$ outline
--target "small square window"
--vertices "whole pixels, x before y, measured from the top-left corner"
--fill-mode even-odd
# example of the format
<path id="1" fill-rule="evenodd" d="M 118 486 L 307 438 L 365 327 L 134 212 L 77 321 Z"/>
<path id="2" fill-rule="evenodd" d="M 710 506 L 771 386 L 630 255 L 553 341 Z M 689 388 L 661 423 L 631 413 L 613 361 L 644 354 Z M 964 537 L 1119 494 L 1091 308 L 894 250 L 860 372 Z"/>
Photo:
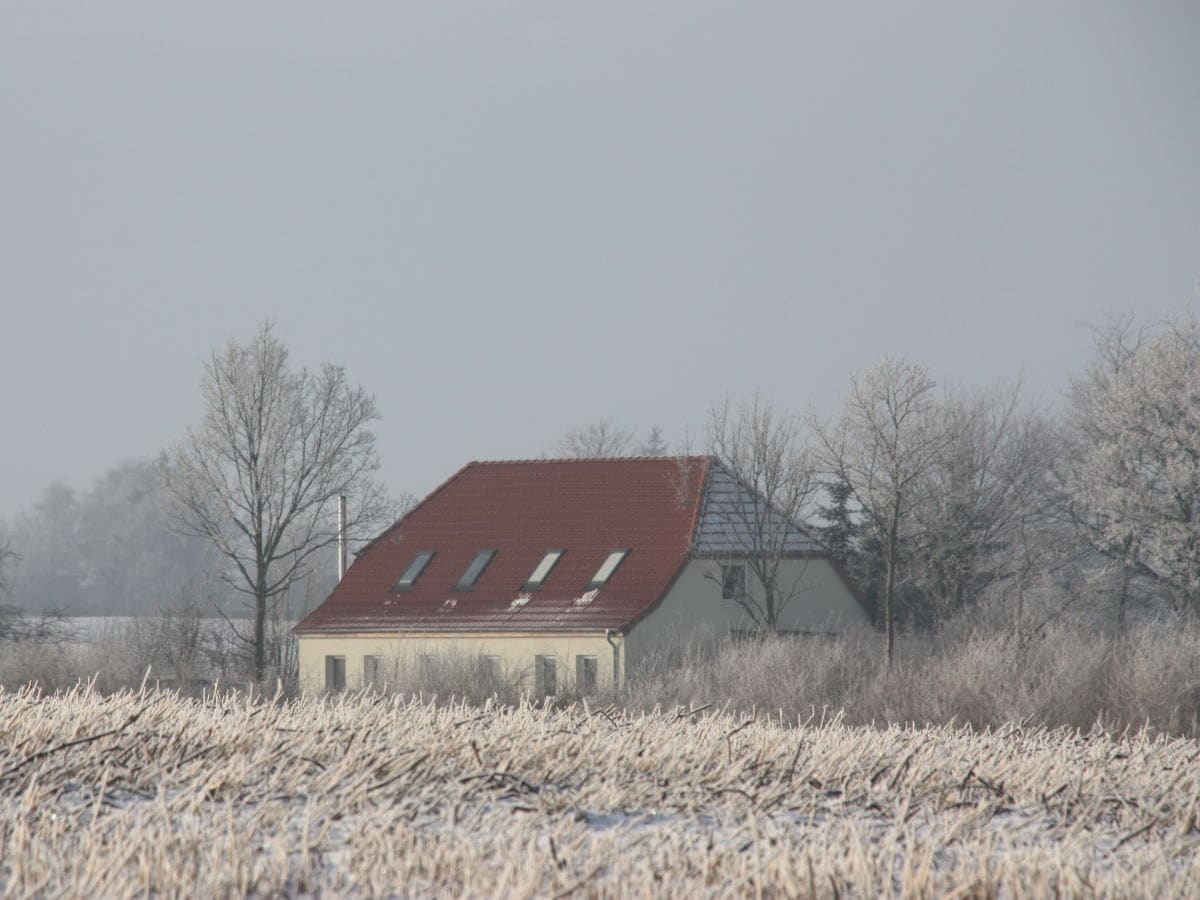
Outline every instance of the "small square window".
<path id="1" fill-rule="evenodd" d="M 483 550 L 477 553 L 455 586 L 453 590 L 468 590 L 472 589 L 496 553 L 496 550 Z"/>
<path id="2" fill-rule="evenodd" d="M 590 656 L 578 655 L 576 659 L 576 687 L 579 694 L 591 694 L 595 692 L 598 668 L 596 656 Z"/>
<path id="3" fill-rule="evenodd" d="M 726 605 L 737 605 L 746 597 L 745 578 L 745 568 L 741 565 L 721 565 L 722 599 Z"/>

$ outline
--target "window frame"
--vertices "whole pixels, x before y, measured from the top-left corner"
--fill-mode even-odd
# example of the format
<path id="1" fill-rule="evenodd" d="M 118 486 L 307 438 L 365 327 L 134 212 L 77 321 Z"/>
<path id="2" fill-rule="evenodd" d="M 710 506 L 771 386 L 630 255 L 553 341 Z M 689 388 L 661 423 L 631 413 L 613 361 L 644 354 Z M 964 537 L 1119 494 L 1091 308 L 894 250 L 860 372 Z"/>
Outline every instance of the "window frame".
<path id="1" fill-rule="evenodd" d="M 497 549 L 483 549 L 476 553 L 452 589 L 454 591 L 470 591 L 474 589 L 478 582 L 499 552 Z M 464 581 L 481 557 L 483 561 L 471 582 Z"/>
<path id="2" fill-rule="evenodd" d="M 411 591 L 421 576 L 436 556 L 438 551 L 428 550 L 422 550 L 417 552 L 404 571 L 397 580 L 392 589 L 393 593 L 405 593 Z M 405 578 L 421 559 L 425 558 L 411 579 L 405 583 Z"/>
<path id="3" fill-rule="evenodd" d="M 545 551 L 529 576 L 520 589 L 524 592 L 541 590 L 552 573 L 565 556 L 566 548 L 552 548 Z M 557 554 L 540 580 L 534 580 L 534 576 L 551 554 Z"/>
<path id="4" fill-rule="evenodd" d="M 599 589 L 608 585 L 632 552 L 630 547 L 617 547 L 608 551 L 592 578 L 586 586 L 587 590 Z M 600 576 L 615 554 L 620 554 L 620 556 L 607 574 L 602 580 Z"/>

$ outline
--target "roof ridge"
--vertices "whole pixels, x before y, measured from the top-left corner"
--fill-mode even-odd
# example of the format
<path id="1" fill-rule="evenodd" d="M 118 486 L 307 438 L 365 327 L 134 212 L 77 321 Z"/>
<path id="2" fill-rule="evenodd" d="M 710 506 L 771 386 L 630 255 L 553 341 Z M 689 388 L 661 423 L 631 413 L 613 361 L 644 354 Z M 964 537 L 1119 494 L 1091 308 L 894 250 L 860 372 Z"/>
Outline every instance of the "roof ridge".
<path id="1" fill-rule="evenodd" d="M 484 466 L 542 463 L 583 463 L 608 462 L 612 463 L 627 462 L 645 462 L 649 461 L 678 462 L 679 460 L 698 461 L 709 460 L 709 456 L 698 454 L 681 455 L 647 455 L 584 457 L 549 457 L 479 460 L 474 460 L 466 465 L 470 466 L 475 465 Z"/>

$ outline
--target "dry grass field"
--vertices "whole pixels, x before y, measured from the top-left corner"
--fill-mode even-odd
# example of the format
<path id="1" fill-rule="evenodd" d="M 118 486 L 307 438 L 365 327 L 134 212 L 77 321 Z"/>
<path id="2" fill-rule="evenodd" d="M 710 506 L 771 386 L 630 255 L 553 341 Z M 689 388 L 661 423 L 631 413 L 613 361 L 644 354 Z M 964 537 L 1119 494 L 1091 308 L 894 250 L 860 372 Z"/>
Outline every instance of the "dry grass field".
<path id="1" fill-rule="evenodd" d="M 440 705 L 391 697 L 347 695 L 333 701 L 251 702 L 234 693 L 190 701 L 162 691 L 123 692 L 105 697 L 81 688 L 50 697 L 28 690 L 0 693 L 0 894 L 7 896 L 544 896 L 750 895 L 819 896 L 1194 896 L 1200 893 L 1200 743 L 1187 739 L 1007 727 L 984 733 L 950 727 L 921 729 L 848 727 L 839 720 L 793 727 L 701 710 L 631 715 L 579 706 L 561 710 Z"/>

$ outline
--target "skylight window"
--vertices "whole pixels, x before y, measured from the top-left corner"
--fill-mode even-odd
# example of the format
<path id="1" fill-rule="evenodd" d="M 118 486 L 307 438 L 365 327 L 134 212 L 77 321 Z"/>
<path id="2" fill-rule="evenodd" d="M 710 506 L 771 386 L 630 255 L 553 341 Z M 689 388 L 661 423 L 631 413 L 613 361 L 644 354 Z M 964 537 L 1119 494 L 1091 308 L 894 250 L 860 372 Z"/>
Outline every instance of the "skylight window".
<path id="1" fill-rule="evenodd" d="M 468 590 L 472 589 L 496 553 L 496 550 L 483 550 L 478 552 L 455 586 L 453 590 Z"/>
<path id="2" fill-rule="evenodd" d="M 398 580 L 393 589 L 396 592 L 405 592 L 411 590 L 416 581 L 428 564 L 436 554 L 434 551 L 422 551 L 417 554 Z"/>
<path id="3" fill-rule="evenodd" d="M 597 571 L 588 585 L 589 589 L 604 587 L 629 552 L 628 548 L 612 550 L 608 555 Z"/>
<path id="4" fill-rule="evenodd" d="M 565 553 L 565 549 L 554 549 L 546 552 L 527 580 L 522 589 L 527 591 L 540 589 L 552 570 Z"/>

